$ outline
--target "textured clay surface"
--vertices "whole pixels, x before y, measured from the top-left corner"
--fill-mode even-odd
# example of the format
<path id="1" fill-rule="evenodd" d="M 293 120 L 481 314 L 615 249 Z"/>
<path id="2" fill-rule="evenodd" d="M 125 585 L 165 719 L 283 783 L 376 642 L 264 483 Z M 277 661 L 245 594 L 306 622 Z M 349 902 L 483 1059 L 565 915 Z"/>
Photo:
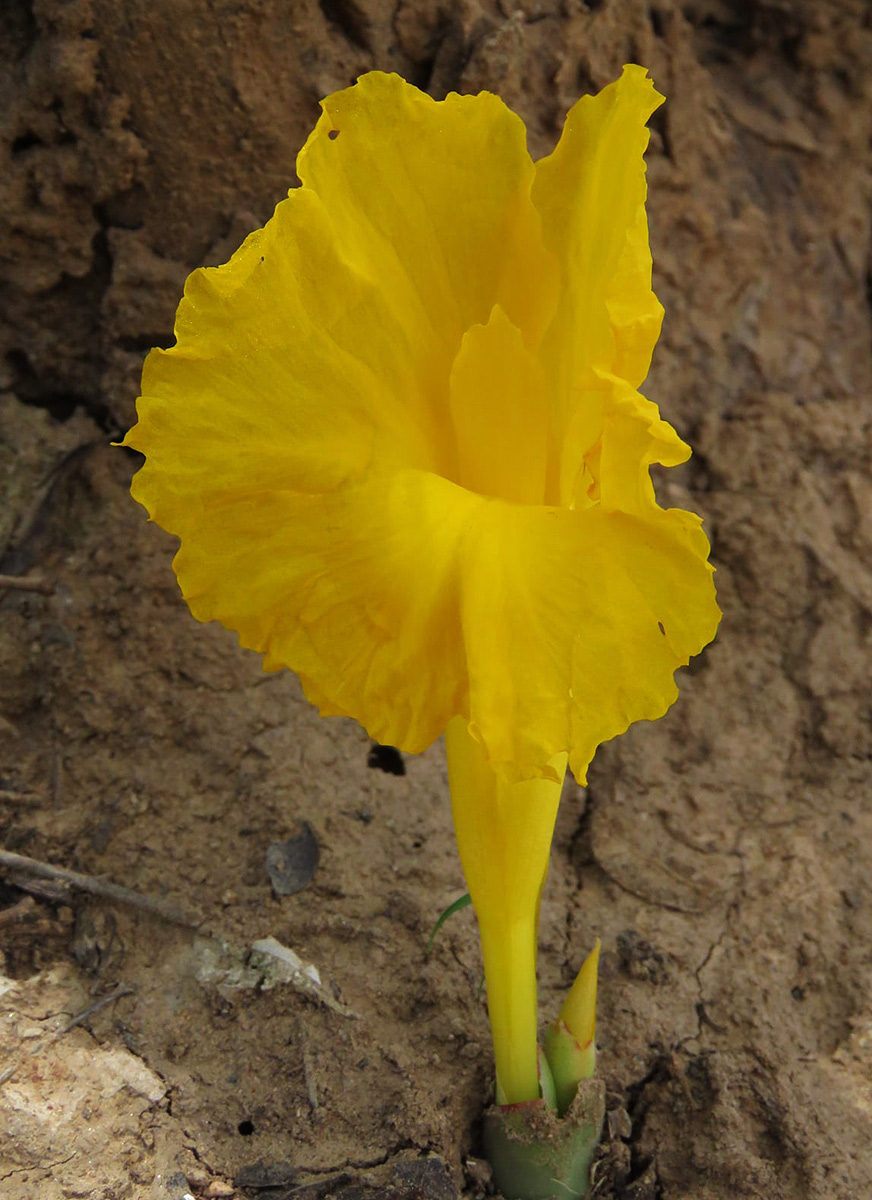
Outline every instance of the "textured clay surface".
<path id="1" fill-rule="evenodd" d="M 44 590 L 0 589 L 0 843 L 4 849 L 122 885 L 185 910 L 182 922 L 3 869 L 1 874 L 0 1189 L 5 1200 L 178 1200 L 184 1197 L 479 1197 L 488 1189 L 476 1124 L 491 1095 L 490 1054 L 474 921 L 468 909 L 446 924 L 429 959 L 423 949 L 436 915 L 462 891 L 439 745 L 392 774 L 353 722 L 318 719 L 290 675 L 266 676 L 225 630 L 196 625 L 180 599 L 169 564 L 174 548 L 127 495 L 134 460 L 107 443 L 130 424 L 144 350 L 171 341 L 173 313 L 189 268 L 222 261 L 295 182 L 293 163 L 324 95 L 372 67 L 394 69 L 433 94 L 493 89 L 526 119 L 535 156 L 551 149 L 570 103 L 614 78 L 625 60 L 644 63 L 669 101 L 655 116 L 648 171 L 656 284 L 668 316 L 646 389 L 695 449 L 693 461 L 660 482 L 661 500 L 701 511 L 711 535 L 724 620 L 716 643 L 687 671 L 671 714 L 601 749 L 587 790 L 567 786 L 542 913 L 541 1010 L 549 1016 L 596 935 L 603 940 L 599 1037 L 610 1119 L 594 1192 L 600 1200 L 859 1200 L 872 1194 L 872 312 L 869 300 L 872 169 L 872 28 L 863 0 L 655 0 L 456 0 L 188 0 L 5 0 L 0 14 L 0 573 L 40 577 Z M 321 850 L 313 881 L 291 896 L 271 888 L 266 849 L 297 834 L 307 821 Z M 282 964 L 252 943 L 270 937 L 296 952 L 302 965 Z"/>

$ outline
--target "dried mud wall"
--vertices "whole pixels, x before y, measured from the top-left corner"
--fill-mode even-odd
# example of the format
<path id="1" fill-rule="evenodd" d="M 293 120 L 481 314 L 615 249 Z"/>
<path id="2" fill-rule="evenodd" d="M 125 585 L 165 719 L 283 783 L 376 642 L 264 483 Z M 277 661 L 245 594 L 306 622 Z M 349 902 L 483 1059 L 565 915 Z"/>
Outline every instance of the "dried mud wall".
<path id="1" fill-rule="evenodd" d="M 171 341 L 174 310 L 189 269 L 224 260 L 295 182 L 294 161 L 325 95 L 372 67 L 397 71 L 438 98 L 450 91 L 496 90 L 527 122 L 532 153 L 547 153 L 573 100 L 613 79 L 626 60 L 646 64 L 668 103 L 655 116 L 648 164 L 655 285 L 668 314 L 646 390 L 695 449 L 692 461 L 660 484 L 661 500 L 701 511 L 712 539 L 724 621 L 716 643 L 684 676 L 681 700 L 664 721 L 634 730 L 599 754 L 588 791 L 568 790 L 543 915 L 542 1005 L 552 1005 L 595 934 L 603 939 L 600 1044 L 612 1115 L 596 1195 L 621 1200 L 853 1200 L 872 1195 L 872 479 L 872 18 L 862 0 L 654 0 L 456 0 L 186 0 L 4 0 L 0 27 L 0 574 L 39 573 L 49 593 L 0 589 L 0 845 L 194 907 L 199 935 L 50 888 L 36 895 L 0 875 L 0 940 L 9 981 L 3 1051 L 17 1071 L 0 1091 L 0 1113 L 11 1135 L 0 1149 L 0 1189 L 11 1198 L 259 1195 L 284 1162 L 298 1179 L 335 1180 L 316 1194 L 419 1196 L 399 1167 L 424 1152 L 447 1164 L 439 1195 L 482 1195 L 474 1122 L 488 1094 L 490 1070 L 474 928 L 458 916 L 426 964 L 420 947 L 437 912 L 460 890 L 438 747 L 394 777 L 366 769 L 367 739 L 350 723 L 317 721 L 287 676 L 263 684 L 257 663 L 220 630 L 195 625 L 174 590 L 171 541 L 148 527 L 125 491 L 133 463 L 105 443 L 130 423 L 144 351 Z M 271 934 L 316 962 L 357 1017 L 245 985 L 216 951 Z M 316 881 L 297 897 L 275 899 L 262 865 L 266 845 L 306 818 L 322 844 Z M 61 1039 L 57 1013 L 78 1013 L 121 982 L 127 990 Z"/>

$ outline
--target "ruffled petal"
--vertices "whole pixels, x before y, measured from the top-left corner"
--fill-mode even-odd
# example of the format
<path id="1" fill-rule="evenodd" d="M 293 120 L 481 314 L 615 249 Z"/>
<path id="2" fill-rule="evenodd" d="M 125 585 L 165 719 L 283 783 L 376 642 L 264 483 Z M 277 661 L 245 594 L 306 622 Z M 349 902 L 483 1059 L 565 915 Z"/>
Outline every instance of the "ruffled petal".
<path id="1" fill-rule="evenodd" d="M 667 422 L 662 420 L 657 406 L 618 378 L 606 376 L 603 381 L 609 400 L 603 407 L 603 420 L 596 473 L 599 501 L 605 510 L 644 516 L 657 505 L 649 468 L 654 463 L 670 467 L 681 464 L 690 457 L 691 449 Z"/>
<path id="2" fill-rule="evenodd" d="M 434 474 L 415 470 L 386 471 L 373 468 L 363 480 L 328 493 L 303 495 L 290 491 L 252 491 L 248 496 L 230 496 L 175 522 L 182 541 L 173 566 L 193 615 L 203 621 L 216 620 L 237 631 L 242 645 L 264 653 L 267 671 L 289 666 L 300 675 L 306 694 L 325 714 L 354 716 L 376 740 L 416 753 L 431 744 L 465 703 L 465 658 L 458 617 L 459 571 L 458 547 L 483 500 Z"/>
<path id="3" fill-rule="evenodd" d="M 146 455 L 146 465 L 134 480 L 133 493 L 164 528 L 181 535 L 179 519 L 230 497 L 288 487 L 304 493 L 328 491 L 362 474 L 376 456 L 429 467 L 439 459 L 440 443 L 431 430 L 426 382 L 421 378 L 413 348 L 393 324 L 378 285 L 354 272 L 338 255 L 325 207 L 313 193 L 298 190 L 278 206 L 267 227 L 252 234 L 225 267 L 195 271 L 188 279 L 176 321 L 176 346 L 151 352 L 146 362 L 138 408 L 139 421 L 124 441 Z"/>
<path id="4" fill-rule="evenodd" d="M 323 113 L 297 162 L 302 185 L 320 195 L 329 208 L 340 254 L 368 277 L 378 279 L 402 325 L 416 334 L 439 363 L 447 351 L 452 361 L 465 331 L 474 324 L 485 324 L 494 305 L 499 303 L 532 349 L 550 320 L 556 299 L 558 265 L 542 244 L 539 215 L 529 197 L 535 169 L 527 151 L 524 123 L 491 93 L 465 97 L 454 93 L 438 103 L 394 74 L 370 72 L 352 86 L 322 101 Z"/>
<path id="5" fill-rule="evenodd" d="M 549 773 L 545 765 L 554 754 L 568 748 L 572 772 L 582 782 L 597 745 L 623 732 L 633 721 L 661 717 L 678 695 L 673 673 L 713 637 L 720 617 L 707 558 L 709 548 L 698 517 L 680 510 L 649 509 L 644 518 L 595 506 L 580 510 L 517 507 L 489 502 L 465 539 L 461 619 L 467 651 L 470 729 L 504 779 L 521 779 Z"/>
<path id="6" fill-rule="evenodd" d="M 582 780 L 597 744 L 622 732 L 634 720 L 660 717 L 677 695 L 673 673 L 713 637 L 718 617 L 699 519 L 679 510 L 655 510 L 645 519 L 593 506 L 581 512 L 521 505 L 483 498 L 431 473 L 413 470 L 372 471 L 362 481 L 325 494 L 255 490 L 177 514 L 173 524 L 182 541 L 174 565 L 185 597 L 198 620 L 218 619 L 237 632 L 243 645 L 265 653 L 267 670 L 288 666 L 299 673 L 309 696 L 325 714 L 353 715 L 378 740 L 417 753 L 436 739 L 454 715 L 462 715 L 503 779 L 512 780 L 548 775 L 548 760 L 566 750 L 575 775 Z"/>
<path id="7" fill-rule="evenodd" d="M 150 459 L 133 490 L 155 519 L 175 533 L 171 508 L 198 506 L 254 489 L 328 490 L 362 474 L 371 460 L 398 462 L 450 475 L 457 450 L 448 409 L 450 373 L 463 336 L 470 325 L 487 323 L 494 305 L 501 305 L 530 348 L 536 345 L 556 303 L 557 263 L 541 244 L 540 219 L 529 197 L 534 168 L 526 149 L 524 125 L 495 95 L 452 96 L 439 104 L 398 77 L 375 72 L 323 102 L 324 111 L 298 162 L 303 186 L 291 192 L 264 229 L 252 234 L 227 265 L 193 272 L 177 315 L 175 347 L 148 356 L 138 408 L 140 423 L 125 440 Z"/>
<path id="8" fill-rule="evenodd" d="M 560 478 L 562 503 L 573 503 L 577 498 L 573 493 L 584 458 L 599 437 L 603 406 L 608 407 L 610 396 L 602 377 L 617 377 L 636 389 L 646 377 L 662 318 L 662 309 L 651 288 L 651 263 L 645 209 L 646 193 L 644 153 L 649 137 L 645 122 L 662 101 L 642 67 L 626 66 L 620 79 L 594 96 L 582 97 L 568 114 L 561 138 L 553 154 L 537 163 L 532 197 L 542 216 L 544 241 L 561 265 L 560 304 L 543 343 L 542 356 L 552 391 L 556 425 L 563 449 Z"/>
<path id="9" fill-rule="evenodd" d="M 581 516 L 586 519 L 584 555 L 573 580 L 580 618 L 572 649 L 572 702 L 570 710 L 570 768 L 581 783 L 598 745 L 625 731 L 636 720 L 656 720 L 663 715 L 679 695 L 673 673 L 701 651 L 715 635 L 721 617 L 712 580 L 713 570 L 707 560 L 710 547 L 698 516 L 680 509 L 654 510 L 646 519 L 596 508 Z M 592 580 L 597 584 L 596 597 L 590 597 Z"/>

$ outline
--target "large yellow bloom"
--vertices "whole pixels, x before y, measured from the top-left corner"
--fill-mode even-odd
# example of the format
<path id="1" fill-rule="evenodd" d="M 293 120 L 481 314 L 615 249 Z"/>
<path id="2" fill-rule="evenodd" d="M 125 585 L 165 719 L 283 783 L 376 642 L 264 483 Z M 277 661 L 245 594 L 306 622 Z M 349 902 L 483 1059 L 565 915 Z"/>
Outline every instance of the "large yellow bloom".
<path id="1" fill-rule="evenodd" d="M 581 781 L 597 745 L 639 719 L 659 717 L 676 697 L 674 671 L 713 637 L 718 618 L 705 535 L 695 514 L 658 507 L 648 473 L 650 463 L 678 464 L 690 451 L 637 389 L 646 375 L 663 312 L 653 293 L 645 211 L 645 121 L 661 100 L 641 67 L 630 66 L 616 83 L 572 108 L 555 153 L 534 165 L 526 149 L 524 125 L 495 95 L 458 96 L 436 102 L 396 76 L 373 72 L 330 98 L 297 163 L 301 183 L 223 267 L 193 272 L 176 316 L 176 346 L 151 352 L 145 367 L 137 423 L 125 441 L 147 457 L 132 489 L 156 522 L 182 539 L 174 569 L 194 616 L 236 629 L 242 645 L 265 653 L 265 669 L 292 668 L 322 713 L 352 715 L 379 741 L 420 752 L 460 715 L 503 780 L 555 776 L 551 760 L 564 751 Z"/>
<path id="2" fill-rule="evenodd" d="M 193 614 L 237 629 L 242 645 L 264 652 L 266 669 L 293 668 L 322 713 L 354 716 L 377 739 L 414 753 L 445 732 L 459 850 L 481 930 L 500 1097 L 513 1102 L 537 1097 L 536 924 L 565 763 L 583 780 L 596 746 L 636 720 L 661 716 L 677 695 L 673 672 L 713 637 L 718 620 L 706 538 L 695 514 L 658 507 L 649 476 L 651 463 L 680 464 L 690 451 L 637 389 L 647 373 L 663 312 L 653 293 L 645 211 L 645 122 L 661 100 L 641 67 L 630 66 L 618 82 L 572 108 L 555 153 L 534 165 L 527 153 L 523 123 L 491 94 L 434 101 L 394 75 L 374 73 L 329 98 L 296 167 L 302 183 L 224 267 L 193 272 L 177 314 L 175 347 L 151 352 L 145 367 L 138 422 L 125 441 L 147 457 L 132 490 L 157 522 L 182 539 L 174 568 Z M 592 1040 L 595 967 L 582 988 Z"/>

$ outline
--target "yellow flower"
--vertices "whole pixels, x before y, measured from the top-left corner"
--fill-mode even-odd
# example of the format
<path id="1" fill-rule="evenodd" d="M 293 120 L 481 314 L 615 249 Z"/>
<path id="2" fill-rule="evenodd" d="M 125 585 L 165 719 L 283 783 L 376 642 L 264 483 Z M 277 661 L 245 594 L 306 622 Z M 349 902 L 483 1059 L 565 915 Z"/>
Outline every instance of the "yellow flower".
<path id="1" fill-rule="evenodd" d="M 152 351 L 145 365 L 138 422 L 125 441 L 147 457 L 132 489 L 156 522 L 182 539 L 174 569 L 194 616 L 236 629 L 242 645 L 265 653 L 265 669 L 293 668 L 322 713 L 355 716 L 376 740 L 420 752 L 461 715 L 503 780 L 556 776 L 551 761 L 562 752 L 581 781 L 597 745 L 637 720 L 658 718 L 677 695 L 673 671 L 712 638 L 718 619 L 705 538 L 696 515 L 657 507 L 647 467 L 682 462 L 690 451 L 636 389 L 645 377 L 662 314 L 650 285 L 644 179 L 645 120 L 661 100 L 641 67 L 632 66 L 616 83 L 573 107 L 555 152 L 535 165 L 528 156 L 523 123 L 490 93 L 434 101 L 394 75 L 372 73 L 330 97 L 297 165 L 301 183 L 223 267 L 193 272 L 177 314 L 175 347 Z"/>
<path id="2" fill-rule="evenodd" d="M 657 505 L 648 467 L 682 463 L 690 451 L 638 389 L 647 373 L 663 312 L 653 293 L 645 211 L 645 122 L 661 100 L 642 67 L 628 66 L 619 81 L 572 107 L 555 153 L 535 164 L 527 153 L 524 124 L 490 93 L 434 101 L 396 76 L 373 72 L 330 98 L 297 163 L 301 183 L 223 267 L 193 272 L 177 314 L 175 347 L 152 351 L 145 365 L 138 421 L 125 440 L 147 458 L 132 487 L 155 521 L 181 539 L 174 570 L 194 616 L 236 629 L 242 645 L 263 652 L 267 671 L 290 666 L 322 713 L 353 716 L 379 741 L 419 752 L 445 731 L 459 848 L 481 930 L 501 1097 L 513 1102 L 537 1096 L 535 959 L 538 906 L 566 763 L 582 782 L 596 746 L 637 720 L 661 717 L 677 695 L 673 673 L 712 638 L 719 620 L 706 541 L 697 515 Z"/>

